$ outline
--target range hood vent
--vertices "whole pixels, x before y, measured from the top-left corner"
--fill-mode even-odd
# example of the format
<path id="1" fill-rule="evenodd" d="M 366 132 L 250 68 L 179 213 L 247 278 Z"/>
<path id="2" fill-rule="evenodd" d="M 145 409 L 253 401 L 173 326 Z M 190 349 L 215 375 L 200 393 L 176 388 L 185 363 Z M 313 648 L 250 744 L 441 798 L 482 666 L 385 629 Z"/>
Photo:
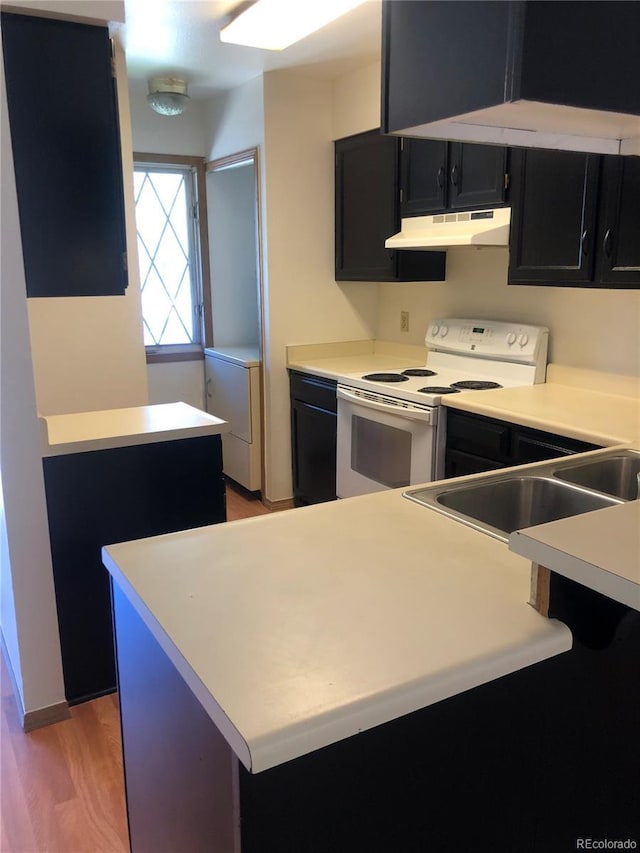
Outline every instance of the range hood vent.
<path id="1" fill-rule="evenodd" d="M 384 1 L 383 8 L 383 132 L 405 136 L 619 155 L 640 155 L 640 3 L 617 0 L 529 0 L 522 2 L 424 0 L 420 2 Z"/>
<path id="2" fill-rule="evenodd" d="M 404 218 L 401 222 L 401 231 L 385 241 L 385 247 L 393 249 L 416 249 L 420 250 L 443 249 L 459 246 L 508 246 L 511 209 L 507 207 L 477 211 L 454 212 L 433 215 Z"/>

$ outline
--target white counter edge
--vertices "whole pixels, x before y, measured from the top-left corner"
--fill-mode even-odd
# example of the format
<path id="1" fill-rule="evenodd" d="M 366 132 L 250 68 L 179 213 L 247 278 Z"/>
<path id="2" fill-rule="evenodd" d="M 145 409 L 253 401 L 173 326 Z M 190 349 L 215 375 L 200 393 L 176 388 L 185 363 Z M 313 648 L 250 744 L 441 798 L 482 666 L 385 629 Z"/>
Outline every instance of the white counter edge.
<path id="1" fill-rule="evenodd" d="M 184 403 L 153 405 L 95 412 L 42 416 L 38 417 L 42 458 L 48 457 L 163 442 L 212 435 L 220 435 L 230 431 L 230 424 L 223 420 Z M 152 425 L 145 424 L 141 414 L 158 412 L 159 416 Z M 79 430 L 77 424 L 84 418 L 92 424 Z M 58 426 L 58 434 L 52 441 L 52 425 Z M 64 437 L 65 427 L 68 437 L 60 439 L 60 432 Z M 102 418 L 105 424 L 98 424 Z"/>
<path id="2" fill-rule="evenodd" d="M 129 601 L 151 633 L 217 727 L 233 751 L 247 769 L 252 770 L 252 756 L 247 744 L 215 699 L 196 674 L 157 620 L 153 616 L 141 598 L 110 556 L 105 546 L 101 549 L 102 561 L 112 578 Z"/>

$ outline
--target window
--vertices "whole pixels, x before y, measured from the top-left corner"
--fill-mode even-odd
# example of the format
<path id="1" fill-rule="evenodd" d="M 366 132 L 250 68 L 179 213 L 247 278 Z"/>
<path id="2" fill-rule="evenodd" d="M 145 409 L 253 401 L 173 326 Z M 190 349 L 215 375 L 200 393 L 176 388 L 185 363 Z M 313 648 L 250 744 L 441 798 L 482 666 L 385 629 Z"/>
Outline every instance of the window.
<path id="1" fill-rule="evenodd" d="M 151 155 L 135 155 L 134 176 L 134 191 L 144 333 L 144 340 L 149 360 L 157 360 L 154 356 L 162 355 L 162 360 L 183 357 L 199 357 L 204 343 L 203 277 L 198 197 L 198 174 L 203 165 L 192 158 L 156 158 Z"/>

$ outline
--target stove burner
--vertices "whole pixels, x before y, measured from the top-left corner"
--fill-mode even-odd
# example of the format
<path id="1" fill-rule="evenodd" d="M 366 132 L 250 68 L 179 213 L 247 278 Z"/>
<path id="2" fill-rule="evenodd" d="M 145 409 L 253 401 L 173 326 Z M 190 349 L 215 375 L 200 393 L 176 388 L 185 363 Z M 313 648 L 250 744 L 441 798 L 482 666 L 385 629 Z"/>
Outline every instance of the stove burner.
<path id="1" fill-rule="evenodd" d="M 428 377 L 437 375 L 435 371 L 429 369 L 423 368 L 410 368 L 402 371 L 403 375 L 411 377 Z"/>
<path id="2" fill-rule="evenodd" d="M 408 377 L 398 373 L 387 373 L 381 372 L 379 373 L 373 373 L 365 375 L 362 378 L 366 380 L 391 383 L 403 382 L 408 381 Z"/>
<path id="3" fill-rule="evenodd" d="M 452 383 L 452 387 L 465 390 L 484 390 L 500 388 L 502 387 L 499 383 L 491 381 L 471 380 L 466 381 L 458 381 Z"/>
<path id="4" fill-rule="evenodd" d="M 448 386 L 426 386 L 417 390 L 422 393 L 445 394 L 459 393 L 459 389 Z"/>

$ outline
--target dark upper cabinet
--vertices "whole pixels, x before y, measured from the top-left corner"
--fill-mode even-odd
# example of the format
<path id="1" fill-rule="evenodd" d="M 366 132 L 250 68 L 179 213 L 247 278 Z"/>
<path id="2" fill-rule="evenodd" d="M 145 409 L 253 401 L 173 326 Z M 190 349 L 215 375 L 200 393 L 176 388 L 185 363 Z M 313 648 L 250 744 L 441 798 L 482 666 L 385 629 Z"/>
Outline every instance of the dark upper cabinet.
<path id="1" fill-rule="evenodd" d="M 477 144 L 450 143 L 449 166 L 449 206 L 453 209 L 470 209 L 483 207 L 504 205 L 506 199 L 507 149 L 503 147 Z"/>
<path id="2" fill-rule="evenodd" d="M 446 209 L 447 201 L 448 167 L 448 143 L 437 140 L 424 140 L 405 138 L 402 141 L 401 162 L 402 170 L 402 196 L 401 213 L 403 217 L 441 212 Z"/>
<path id="3" fill-rule="evenodd" d="M 582 285 L 590 283 L 593 277 L 598 185 L 599 181 L 599 155 L 536 149 L 517 149 L 512 151 L 511 180 L 512 215 L 510 240 L 509 283 L 552 283 Z"/>
<path id="4" fill-rule="evenodd" d="M 335 280 L 377 281 L 405 281 L 444 280 L 446 254 L 442 252 L 398 251 L 385 249 L 384 240 L 400 230 L 400 140 L 382 135 L 376 130 L 335 141 Z"/>
<path id="5" fill-rule="evenodd" d="M 402 184 L 402 197 L 401 212 L 404 217 L 442 212 L 446 210 L 463 210 L 505 205 L 506 197 L 507 149 L 499 146 L 443 142 L 438 140 L 428 140 L 404 138 L 401 144 Z"/>
<path id="6" fill-rule="evenodd" d="M 571 286 L 640 287 L 640 159 L 596 155 L 576 152 L 514 149 L 511 156 L 512 189 L 512 218 L 510 241 L 509 284 L 545 284 Z"/>
<path id="7" fill-rule="evenodd" d="M 623 131 L 616 112 L 640 117 L 640 53 L 638 46 L 640 3 L 611 0 L 536 0 L 532 2 L 498 2 L 485 0 L 384 0 L 382 19 L 382 131 L 407 136 L 556 148 L 559 134 L 568 149 L 579 135 L 590 139 L 593 151 L 603 151 L 601 136 L 619 140 Z M 630 138 L 637 136 L 637 122 L 628 121 L 626 132 Z M 598 111 L 597 125 L 585 110 Z"/>
<path id="8" fill-rule="evenodd" d="M 598 232 L 599 250 L 598 280 L 605 286 L 617 286 L 640 287 L 640 157 L 604 157 L 603 161 L 600 218 Z"/>
<path id="9" fill-rule="evenodd" d="M 82 296 L 123 294 L 127 284 L 124 202 L 119 130 L 114 79 L 111 67 L 111 48 L 107 27 L 5 13 L 1 17 L 6 85 L 27 290 L 28 297 Z"/>

